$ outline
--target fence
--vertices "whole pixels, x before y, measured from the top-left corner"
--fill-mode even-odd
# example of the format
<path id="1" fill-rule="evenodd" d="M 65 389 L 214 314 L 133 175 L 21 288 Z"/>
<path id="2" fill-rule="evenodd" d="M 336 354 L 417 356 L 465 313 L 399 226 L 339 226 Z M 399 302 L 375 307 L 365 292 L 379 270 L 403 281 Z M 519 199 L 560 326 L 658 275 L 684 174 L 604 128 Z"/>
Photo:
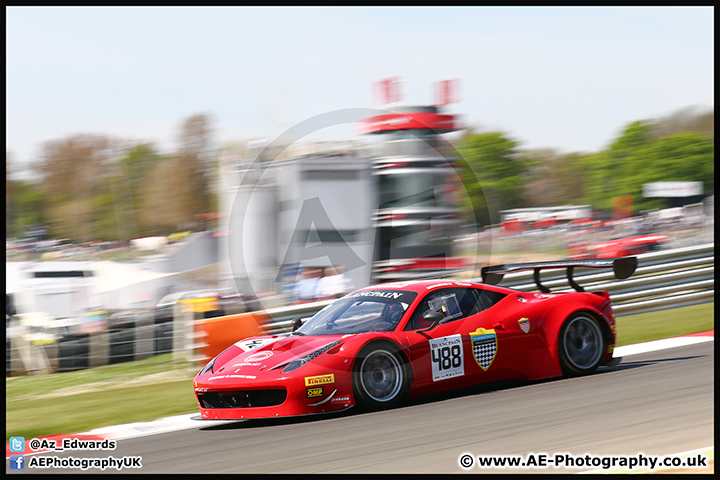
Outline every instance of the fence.
<path id="1" fill-rule="evenodd" d="M 177 304 L 172 317 L 132 319 L 108 329 L 87 334 L 69 335 L 50 343 L 35 344 L 18 332 L 19 324 L 15 318 L 8 324 L 6 340 L 6 376 L 70 371 L 133 360 L 139 360 L 163 353 L 173 352 L 173 358 L 200 364 L 212 355 L 214 339 L 209 338 L 210 324 L 222 321 L 248 322 L 250 317 L 198 319 L 196 313 L 184 311 Z M 617 281 L 612 272 L 578 268 L 574 274 L 575 281 L 589 291 L 606 289 L 611 295 L 616 316 L 623 316 L 714 301 L 714 243 L 704 245 L 680 248 L 639 255 L 637 271 L 627 280 Z M 310 317 L 333 301 L 320 301 L 272 309 L 262 312 L 263 329 L 272 335 L 290 331 L 293 319 Z M 538 291 L 530 271 L 506 275 L 500 285 L 524 291 Z M 563 270 L 549 270 L 542 273 L 542 283 L 553 291 L 572 291 Z M 251 321 L 259 321 L 256 314 Z"/>

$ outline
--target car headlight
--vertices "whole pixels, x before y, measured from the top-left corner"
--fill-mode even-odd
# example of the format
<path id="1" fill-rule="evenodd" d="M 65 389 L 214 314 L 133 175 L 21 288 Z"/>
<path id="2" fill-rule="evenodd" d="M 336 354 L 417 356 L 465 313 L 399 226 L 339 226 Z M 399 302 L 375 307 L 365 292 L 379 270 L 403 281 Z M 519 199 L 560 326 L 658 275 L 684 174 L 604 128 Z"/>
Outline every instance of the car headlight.
<path id="1" fill-rule="evenodd" d="M 234 345 L 231 345 L 213 358 L 199 373 L 198 375 L 201 375 L 205 373 L 209 370 L 212 373 L 214 373 L 214 366 L 217 359 L 221 357 L 224 353 L 231 349 Z"/>
<path id="2" fill-rule="evenodd" d="M 214 364 L 217 358 L 217 356 L 216 356 L 200 371 L 198 375 L 202 375 L 208 371 L 210 371 L 214 374 Z"/>
<path id="3" fill-rule="evenodd" d="M 282 373 L 287 373 L 297 369 L 307 363 L 321 354 L 333 348 L 342 343 L 341 341 L 336 341 L 330 343 L 311 353 L 305 356 L 290 362 L 283 367 Z"/>

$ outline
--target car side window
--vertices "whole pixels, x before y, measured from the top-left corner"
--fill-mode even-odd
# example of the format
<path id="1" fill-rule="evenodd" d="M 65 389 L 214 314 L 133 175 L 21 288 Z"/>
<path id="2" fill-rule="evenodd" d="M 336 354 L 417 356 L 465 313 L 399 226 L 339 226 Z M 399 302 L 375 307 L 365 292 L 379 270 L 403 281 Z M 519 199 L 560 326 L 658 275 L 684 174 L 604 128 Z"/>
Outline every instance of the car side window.
<path id="1" fill-rule="evenodd" d="M 445 317 L 440 323 L 445 323 L 463 318 L 478 313 L 483 309 L 478 296 L 474 288 L 456 287 L 436 290 L 430 293 L 419 303 L 406 327 L 406 330 L 415 330 L 429 327 L 430 323 L 422 317 L 429 311 L 434 311 L 443 313 Z"/>
<path id="2" fill-rule="evenodd" d="M 487 309 L 491 307 L 507 295 L 501 293 L 492 291 L 486 290 L 477 289 L 476 292 L 479 296 L 479 301 L 481 305 L 481 310 Z"/>

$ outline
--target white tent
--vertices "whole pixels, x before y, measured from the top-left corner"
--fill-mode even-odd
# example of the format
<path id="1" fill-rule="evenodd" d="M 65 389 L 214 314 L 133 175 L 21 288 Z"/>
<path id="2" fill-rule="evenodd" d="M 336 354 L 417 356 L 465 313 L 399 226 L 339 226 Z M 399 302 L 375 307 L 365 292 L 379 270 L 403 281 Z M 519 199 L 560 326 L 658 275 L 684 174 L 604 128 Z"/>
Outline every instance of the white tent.
<path id="1" fill-rule="evenodd" d="M 169 277 L 175 275 L 172 273 L 166 273 L 156 272 L 123 263 L 108 261 L 102 261 L 93 263 L 93 272 L 95 279 L 93 289 L 93 293 L 100 294 L 118 290 L 130 286 L 163 278 Z"/>
<path id="2" fill-rule="evenodd" d="M 169 278 L 176 274 L 156 272 L 127 264 L 107 261 L 93 263 L 93 284 L 92 291 L 94 304 L 101 305 L 107 308 L 125 309 L 137 306 L 148 307 L 154 306 L 161 294 L 160 290 L 164 289 L 169 283 Z"/>

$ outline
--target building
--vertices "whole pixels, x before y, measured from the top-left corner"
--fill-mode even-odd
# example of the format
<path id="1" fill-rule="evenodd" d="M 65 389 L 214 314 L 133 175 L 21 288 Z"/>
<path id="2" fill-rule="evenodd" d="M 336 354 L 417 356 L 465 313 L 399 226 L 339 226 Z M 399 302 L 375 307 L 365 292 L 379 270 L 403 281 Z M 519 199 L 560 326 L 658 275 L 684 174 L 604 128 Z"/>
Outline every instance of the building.
<path id="1" fill-rule="evenodd" d="M 285 292 L 291 297 L 289 289 L 298 280 L 304 267 L 343 267 L 352 285 L 359 287 L 370 283 L 373 253 L 374 233 L 372 214 L 377 201 L 369 157 L 360 156 L 360 150 L 340 154 L 319 152 L 288 159 L 259 159 L 251 164 L 238 163 L 232 167 L 236 185 L 226 192 L 231 196 L 228 208 L 229 213 L 225 252 L 237 288 L 243 295 L 256 296 Z"/>
<path id="2" fill-rule="evenodd" d="M 388 113 L 368 118 L 361 123 L 360 132 L 377 138 L 371 153 L 372 170 L 378 192 L 378 202 L 373 213 L 376 231 L 374 262 L 374 275 L 377 280 L 422 276 L 423 271 L 445 270 L 460 265 L 453 253 L 453 237 L 461 222 L 458 207 L 460 181 L 456 171 L 457 166 L 453 148 L 442 135 L 459 129 L 455 116 L 442 113 L 439 106 L 399 107 Z"/>
<path id="3" fill-rule="evenodd" d="M 221 161 L 221 184 L 227 229 L 222 234 L 220 261 L 226 261 L 236 288 L 244 295 L 264 296 L 284 292 L 289 301 L 292 284 L 298 280 L 304 267 L 342 267 L 354 288 L 382 281 L 430 276 L 462 266 L 453 252 L 454 235 L 461 223 L 458 196 L 460 183 L 454 150 L 444 135 L 459 129 L 457 117 L 440 111 L 454 97 L 453 82 L 444 82 L 440 101 L 435 106 L 399 107 L 361 120 L 358 125 L 363 140 L 356 143 L 329 143 L 310 145 L 277 145 L 273 142 L 253 142 L 251 159 L 227 158 Z M 389 94 L 394 81 L 384 81 L 385 103 L 398 101 L 399 95 Z"/>

